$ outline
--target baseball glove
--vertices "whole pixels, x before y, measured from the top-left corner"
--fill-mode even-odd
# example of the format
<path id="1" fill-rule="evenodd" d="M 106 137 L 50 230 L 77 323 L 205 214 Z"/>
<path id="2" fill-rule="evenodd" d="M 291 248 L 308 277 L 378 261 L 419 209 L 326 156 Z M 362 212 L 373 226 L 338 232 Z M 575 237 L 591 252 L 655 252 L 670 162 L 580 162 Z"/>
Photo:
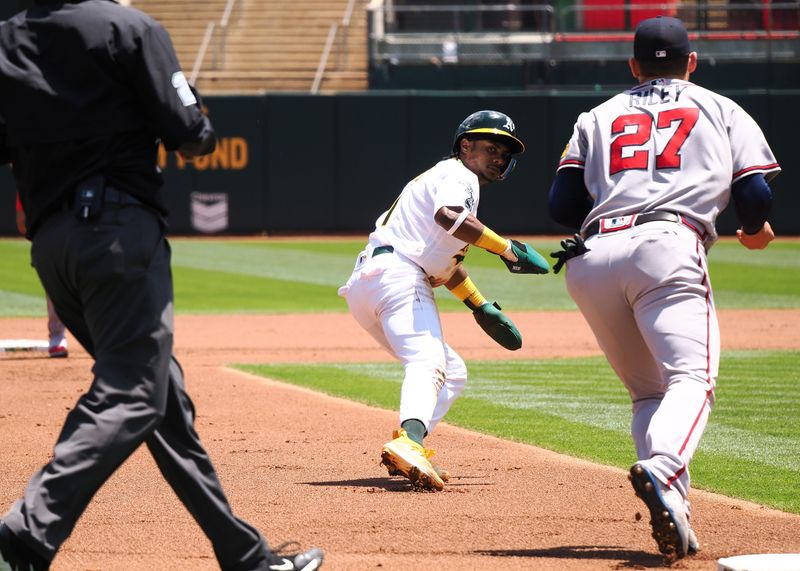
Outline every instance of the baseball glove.
<path id="1" fill-rule="evenodd" d="M 545 274 L 549 272 L 550 267 L 546 259 L 528 245 L 522 242 L 515 240 L 510 240 L 512 252 L 517 256 L 518 260 L 513 262 L 501 256 L 501 258 L 512 273 L 522 273 Z"/>
<path id="2" fill-rule="evenodd" d="M 493 339 L 500 345 L 509 350 L 516 350 L 521 348 L 522 342 L 521 334 L 510 319 L 502 313 L 501 309 L 497 302 L 491 303 L 487 302 L 473 311 L 473 316 L 480 327 Z"/>
<path id="3" fill-rule="evenodd" d="M 562 250 L 550 253 L 550 256 L 558 261 L 553 268 L 554 273 L 558 273 L 568 260 L 586 253 L 591 250 L 586 247 L 582 237 L 576 233 L 570 238 L 561 241 L 560 243 Z"/>

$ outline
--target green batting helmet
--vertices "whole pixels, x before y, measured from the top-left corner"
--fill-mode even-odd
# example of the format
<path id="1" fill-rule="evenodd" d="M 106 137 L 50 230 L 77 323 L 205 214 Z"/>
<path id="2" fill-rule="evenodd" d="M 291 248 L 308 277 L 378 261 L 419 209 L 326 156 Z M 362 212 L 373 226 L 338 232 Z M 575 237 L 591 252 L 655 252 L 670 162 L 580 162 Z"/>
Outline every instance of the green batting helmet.
<path id="1" fill-rule="evenodd" d="M 482 110 L 472 114 L 462 121 L 455 133 L 452 149 L 454 157 L 458 154 L 460 140 L 466 136 L 472 134 L 489 138 L 497 138 L 507 144 L 511 149 L 512 154 L 525 152 L 525 145 L 515 134 L 515 125 L 511 118 L 502 112 L 490 110 Z"/>

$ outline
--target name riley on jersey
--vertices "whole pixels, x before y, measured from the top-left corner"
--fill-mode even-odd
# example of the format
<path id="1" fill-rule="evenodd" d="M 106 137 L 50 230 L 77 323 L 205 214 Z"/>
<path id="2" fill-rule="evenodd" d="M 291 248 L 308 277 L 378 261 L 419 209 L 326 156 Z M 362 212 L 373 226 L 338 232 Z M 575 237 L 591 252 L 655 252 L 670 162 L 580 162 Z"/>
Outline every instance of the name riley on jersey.
<path id="1" fill-rule="evenodd" d="M 637 87 L 630 91 L 629 96 L 630 98 L 629 103 L 630 107 L 662 104 L 672 102 L 678 102 L 681 94 L 691 84 L 655 85 L 648 84 L 648 85 Z"/>

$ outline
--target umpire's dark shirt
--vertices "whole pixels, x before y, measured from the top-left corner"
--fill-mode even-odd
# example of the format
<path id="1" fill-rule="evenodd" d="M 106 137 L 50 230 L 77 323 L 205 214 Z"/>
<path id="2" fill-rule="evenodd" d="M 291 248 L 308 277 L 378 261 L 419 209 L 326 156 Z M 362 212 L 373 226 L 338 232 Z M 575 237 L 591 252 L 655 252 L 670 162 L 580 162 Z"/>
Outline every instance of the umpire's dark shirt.
<path id="1" fill-rule="evenodd" d="M 111 0 L 90 0 L 66 2 L 39 1 L 36 6 L 0 24 L 0 164 L 11 161 L 27 220 L 29 238 L 48 215 L 62 208 L 78 181 L 97 173 L 105 174 L 108 185 L 127 192 L 166 215 L 164 203 L 159 191 L 163 181 L 157 166 L 157 139 L 169 150 L 178 149 L 189 157 L 211 151 L 215 144 L 214 132 L 183 76 L 169 36 L 160 24 L 140 11 L 118 5 Z"/>

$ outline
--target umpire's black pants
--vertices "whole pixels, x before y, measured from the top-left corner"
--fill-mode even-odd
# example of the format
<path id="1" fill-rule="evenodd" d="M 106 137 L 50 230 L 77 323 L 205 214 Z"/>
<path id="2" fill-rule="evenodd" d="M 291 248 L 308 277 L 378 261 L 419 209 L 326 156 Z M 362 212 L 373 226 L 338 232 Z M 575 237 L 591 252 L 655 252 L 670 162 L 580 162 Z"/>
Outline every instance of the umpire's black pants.
<path id="1" fill-rule="evenodd" d="M 145 442 L 167 481 L 210 539 L 222 569 L 251 570 L 266 566 L 268 548 L 257 530 L 233 515 L 212 464 L 193 427 L 194 407 L 185 391 L 181 368 L 173 356 L 173 295 L 169 247 L 157 217 L 143 207 L 107 204 L 97 222 L 83 223 L 67 210 L 49 218 L 33 237 L 32 261 L 51 300 L 68 329 L 95 360 L 93 384 L 67 416 L 50 462 L 31 479 L 22 498 L 3 519 L 13 532 L 47 559 L 52 559 L 101 485 L 141 443 Z"/>

